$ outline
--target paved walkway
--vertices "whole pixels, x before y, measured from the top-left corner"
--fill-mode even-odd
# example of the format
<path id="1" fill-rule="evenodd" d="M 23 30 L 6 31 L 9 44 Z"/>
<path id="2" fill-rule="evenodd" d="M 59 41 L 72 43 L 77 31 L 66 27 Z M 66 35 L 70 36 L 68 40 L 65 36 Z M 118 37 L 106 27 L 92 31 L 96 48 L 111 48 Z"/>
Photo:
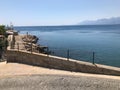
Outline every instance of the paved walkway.
<path id="1" fill-rule="evenodd" d="M 79 73 L 67 71 L 58 70 L 46 68 L 34 66 L 26 65 L 25 64 L 11 63 L 5 64 L 7 63 L 3 62 L 1 63 L 0 64 L 0 90 L 120 90 L 120 78 L 119 76 L 115 76 L 99 75 L 93 74 Z"/>
<path id="2" fill-rule="evenodd" d="M 15 38 L 15 49 L 18 49 L 18 43 L 19 45 L 19 49 L 21 50 L 25 50 L 25 47 L 23 43 L 25 42 L 22 40 L 22 37 L 25 35 L 16 35 Z"/>
<path id="3" fill-rule="evenodd" d="M 6 64 L 6 62 L 2 62 L 1 64 L 0 62 L 0 77 L 5 76 L 21 75 L 34 75 L 38 74 L 45 75 L 43 74 L 50 75 L 48 74 L 53 75 L 66 75 L 75 76 L 79 76 L 94 77 L 102 78 L 115 79 L 120 80 L 120 77 L 118 76 L 113 76 L 103 75 L 93 74 L 89 74 L 77 72 L 73 72 L 60 70 L 46 68 L 34 66 L 23 64 L 14 63 L 10 63 Z"/>

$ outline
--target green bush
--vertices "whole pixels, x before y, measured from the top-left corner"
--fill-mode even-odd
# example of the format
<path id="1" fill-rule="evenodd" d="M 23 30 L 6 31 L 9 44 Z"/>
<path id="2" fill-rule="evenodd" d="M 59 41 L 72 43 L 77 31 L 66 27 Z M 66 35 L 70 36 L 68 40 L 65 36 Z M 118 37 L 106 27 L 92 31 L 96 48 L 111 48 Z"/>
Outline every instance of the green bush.
<path id="1" fill-rule="evenodd" d="M 5 35 L 6 34 L 6 30 L 4 25 L 0 25 L 0 35 Z"/>
<path id="2" fill-rule="evenodd" d="M 3 38 L 5 39 L 0 38 L 0 50 L 4 50 L 2 49 L 7 47 L 7 39 L 5 38 L 7 38 L 5 26 L 4 25 L 0 25 L 0 35 L 6 36 Z"/>

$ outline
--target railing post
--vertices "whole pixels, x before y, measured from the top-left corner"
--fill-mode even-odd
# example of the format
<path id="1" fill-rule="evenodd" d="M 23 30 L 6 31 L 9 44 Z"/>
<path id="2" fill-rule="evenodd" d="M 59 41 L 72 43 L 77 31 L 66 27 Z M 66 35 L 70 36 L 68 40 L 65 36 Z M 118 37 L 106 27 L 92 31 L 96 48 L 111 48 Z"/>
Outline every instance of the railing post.
<path id="1" fill-rule="evenodd" d="M 31 54 L 32 52 L 32 42 L 31 44 Z"/>
<path id="2" fill-rule="evenodd" d="M 17 43 L 18 48 L 17 46 L 19 52 L 19 43 Z"/>
<path id="3" fill-rule="evenodd" d="M 67 60 L 69 60 L 69 53 L 70 53 L 68 48 L 67 53 Z"/>
<path id="4" fill-rule="evenodd" d="M 49 47 L 47 47 L 47 56 L 49 56 Z"/>
<path id="5" fill-rule="evenodd" d="M 93 62 L 91 63 L 95 64 L 95 52 L 93 52 Z"/>

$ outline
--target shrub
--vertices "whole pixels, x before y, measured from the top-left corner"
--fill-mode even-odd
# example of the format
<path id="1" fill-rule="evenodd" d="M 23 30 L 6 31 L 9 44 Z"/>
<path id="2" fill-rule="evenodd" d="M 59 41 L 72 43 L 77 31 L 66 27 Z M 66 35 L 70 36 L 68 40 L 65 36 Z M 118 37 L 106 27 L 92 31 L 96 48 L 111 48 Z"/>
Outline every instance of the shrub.
<path id="1" fill-rule="evenodd" d="M 6 34 L 6 30 L 4 25 L 0 25 L 0 35 L 5 35 Z"/>

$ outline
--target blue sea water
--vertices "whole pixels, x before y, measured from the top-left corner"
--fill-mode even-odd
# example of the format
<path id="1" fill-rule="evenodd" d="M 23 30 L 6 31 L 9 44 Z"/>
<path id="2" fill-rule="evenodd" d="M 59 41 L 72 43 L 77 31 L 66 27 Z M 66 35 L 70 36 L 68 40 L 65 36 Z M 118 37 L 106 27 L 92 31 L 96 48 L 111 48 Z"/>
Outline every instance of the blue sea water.
<path id="1" fill-rule="evenodd" d="M 103 64 L 108 65 L 119 67 L 120 67 L 120 25 L 83 25 L 79 25 L 77 26 L 27 26 L 15 27 L 15 31 L 16 30 L 20 31 L 21 34 L 26 34 L 27 32 L 30 34 L 35 35 L 39 38 L 39 42 L 37 42 L 41 45 L 48 46 L 52 52 L 53 51 L 54 51 L 53 54 L 60 55 L 66 57 L 67 57 L 67 50 L 69 49 L 70 58 L 81 60 L 85 61 L 92 62 L 93 58 L 93 52 L 95 52 L 95 63 Z"/>

